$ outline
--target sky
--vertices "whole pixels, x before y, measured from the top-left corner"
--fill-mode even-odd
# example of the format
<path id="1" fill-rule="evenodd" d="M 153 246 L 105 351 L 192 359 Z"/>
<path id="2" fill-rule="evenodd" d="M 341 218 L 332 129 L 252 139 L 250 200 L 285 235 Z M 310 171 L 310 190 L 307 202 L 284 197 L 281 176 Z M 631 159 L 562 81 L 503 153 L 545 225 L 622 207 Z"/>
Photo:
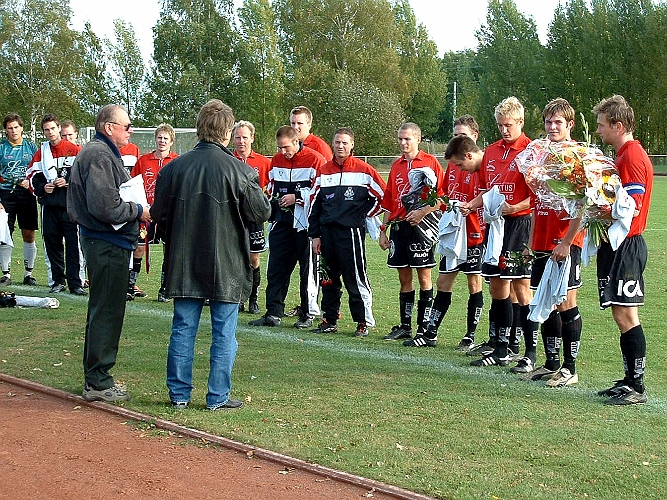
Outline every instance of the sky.
<path id="1" fill-rule="evenodd" d="M 419 23 L 423 24 L 439 48 L 440 55 L 449 51 L 457 51 L 476 48 L 475 30 L 486 20 L 487 0 L 409 0 Z M 70 5 L 74 14 L 72 21 L 74 30 L 82 30 L 85 21 L 89 21 L 93 30 L 98 36 L 113 39 L 113 19 L 122 19 L 132 25 L 138 40 L 144 60 L 148 61 L 152 54 L 152 28 L 156 23 L 159 12 L 159 0 L 116 0 L 112 2 L 92 2 L 88 0 L 70 0 Z M 540 38 L 545 44 L 547 30 L 555 9 L 563 0 L 515 0 L 518 9 L 526 16 L 532 16 L 536 23 Z M 238 7 L 242 4 L 242 0 L 234 0 Z"/>

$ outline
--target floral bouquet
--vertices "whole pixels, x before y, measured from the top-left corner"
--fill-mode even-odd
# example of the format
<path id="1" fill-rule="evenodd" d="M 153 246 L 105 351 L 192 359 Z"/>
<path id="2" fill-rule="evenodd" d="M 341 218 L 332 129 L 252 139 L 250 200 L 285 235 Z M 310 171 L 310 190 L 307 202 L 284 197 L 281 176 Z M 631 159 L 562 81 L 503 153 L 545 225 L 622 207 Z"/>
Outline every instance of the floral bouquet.
<path id="1" fill-rule="evenodd" d="M 573 218 L 582 217 L 584 225 L 590 232 L 595 242 L 605 238 L 606 230 L 611 222 L 611 210 L 616 198 L 615 187 L 621 182 L 613 161 L 607 157 L 597 148 L 586 144 L 574 142 L 554 142 L 540 139 L 531 142 L 515 159 L 518 168 L 524 175 L 527 184 L 539 199 L 543 206 L 553 209 L 563 218 Z"/>

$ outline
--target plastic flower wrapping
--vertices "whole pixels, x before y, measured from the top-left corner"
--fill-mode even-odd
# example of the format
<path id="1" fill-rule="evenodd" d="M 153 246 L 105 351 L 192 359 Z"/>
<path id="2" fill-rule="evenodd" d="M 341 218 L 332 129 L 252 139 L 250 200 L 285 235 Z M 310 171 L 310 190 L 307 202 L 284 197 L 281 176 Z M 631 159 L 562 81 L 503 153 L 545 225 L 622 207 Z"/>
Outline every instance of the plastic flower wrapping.
<path id="1" fill-rule="evenodd" d="M 584 227 L 588 229 L 595 240 L 606 239 L 606 230 L 611 222 L 611 210 L 616 197 L 616 187 L 621 181 L 612 159 L 605 156 L 600 149 L 586 144 L 574 142 L 552 142 L 548 140 L 539 139 L 531 142 L 524 151 L 518 154 L 515 160 L 519 169 L 524 175 L 527 184 L 539 199 L 542 205 L 555 211 L 563 219 L 582 217 Z"/>

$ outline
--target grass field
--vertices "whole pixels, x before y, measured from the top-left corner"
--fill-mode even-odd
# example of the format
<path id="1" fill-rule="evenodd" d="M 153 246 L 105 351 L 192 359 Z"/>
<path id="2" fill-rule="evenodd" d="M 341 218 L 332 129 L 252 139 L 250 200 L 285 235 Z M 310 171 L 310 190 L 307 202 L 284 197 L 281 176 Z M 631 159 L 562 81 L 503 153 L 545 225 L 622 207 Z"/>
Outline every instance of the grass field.
<path id="1" fill-rule="evenodd" d="M 154 272 L 140 277 L 139 284 L 151 297 L 129 302 L 115 377 L 127 385 L 133 397 L 126 407 L 251 444 L 444 499 L 662 498 L 667 487 L 667 423 L 666 312 L 667 284 L 664 273 L 667 266 L 667 178 L 656 177 L 647 237 L 650 255 L 646 277 L 646 305 L 640 311 L 648 343 L 647 385 L 650 403 L 633 407 L 606 407 L 595 393 L 623 375 L 618 333 L 609 311 L 598 310 L 594 264 L 584 270 L 580 300 L 584 329 L 578 363 L 579 385 L 552 390 L 539 383 L 520 381 L 505 368 L 472 368 L 467 357 L 453 350 L 464 332 L 467 290 L 462 276 L 456 286 L 453 303 L 440 331 L 440 343 L 436 349 L 411 349 L 380 339 L 398 320 L 398 283 L 395 271 L 385 268 L 386 256 L 374 242 L 368 242 L 369 271 L 374 289 L 374 309 L 378 326 L 367 339 L 352 338 L 353 326 L 345 302 L 338 335 L 317 335 L 289 328 L 252 328 L 245 325 L 252 316 L 241 314 L 238 329 L 239 350 L 233 378 L 233 397 L 246 400 L 244 410 L 211 414 L 204 409 L 211 322 L 202 322 L 197 348 L 193 407 L 179 412 L 168 407 L 165 372 L 172 306 L 156 302 L 160 259 L 159 249 L 152 250 Z M 81 362 L 87 299 L 62 293 L 58 310 L 0 309 L 0 368 L 2 372 L 79 394 L 83 385 Z M 10 287 L 18 294 L 47 294 L 47 288 Z M 41 249 L 36 277 L 46 283 Z M 21 269 L 20 243 L 14 251 L 14 269 Z M 486 319 L 478 330 L 479 341 L 485 339 Z M 293 290 L 287 305 L 297 304 Z"/>

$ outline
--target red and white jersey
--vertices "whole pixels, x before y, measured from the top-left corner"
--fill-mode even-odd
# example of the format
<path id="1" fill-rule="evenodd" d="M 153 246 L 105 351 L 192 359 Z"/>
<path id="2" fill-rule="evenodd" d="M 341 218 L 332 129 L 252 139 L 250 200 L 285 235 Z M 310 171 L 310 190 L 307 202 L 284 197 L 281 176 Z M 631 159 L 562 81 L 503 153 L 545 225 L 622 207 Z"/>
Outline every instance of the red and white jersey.
<path id="1" fill-rule="evenodd" d="M 445 174 L 446 183 L 445 194 L 452 200 L 456 200 L 462 202 L 469 202 L 475 198 L 481 192 L 479 176 L 479 171 L 475 172 L 467 172 L 457 167 L 453 163 L 449 162 Z M 466 218 L 467 246 L 471 247 L 482 243 L 484 239 L 485 224 L 483 218 L 483 208 L 481 208 L 469 214 Z"/>
<path id="2" fill-rule="evenodd" d="M 410 170 L 418 168 L 430 168 L 435 173 L 437 180 L 437 191 L 440 196 L 445 195 L 445 176 L 444 171 L 436 157 L 420 150 L 416 157 L 411 160 L 407 160 L 403 154 L 392 165 L 387 184 L 387 188 L 382 203 L 382 208 L 390 213 L 388 220 L 402 220 L 407 216 L 407 212 L 401 201 L 401 197 L 409 193 L 412 187 L 410 183 L 408 174 Z"/>
<path id="3" fill-rule="evenodd" d="M 130 142 L 119 149 L 124 166 L 129 174 L 131 174 L 132 170 L 138 161 L 140 156 L 140 152 L 138 146 L 135 144 Z"/>
<path id="4" fill-rule="evenodd" d="M 153 203 L 157 178 L 160 171 L 165 165 L 178 156 L 177 153 L 170 151 L 168 155 L 163 159 L 155 158 L 154 151 L 152 152 L 141 156 L 131 171 L 131 177 L 141 174 L 143 179 L 144 187 L 148 203 L 152 205 Z"/>
<path id="5" fill-rule="evenodd" d="M 615 162 L 622 183 L 627 192 L 634 200 L 639 214 L 633 218 L 627 238 L 638 235 L 645 231 L 651 199 L 653 180 L 653 166 L 646 152 L 638 140 L 632 140 L 627 142 L 619 149 Z"/>
<path id="6" fill-rule="evenodd" d="M 528 198 L 532 192 L 525 182 L 525 178 L 513 160 L 519 152 L 523 151 L 531 141 L 523 132 L 518 139 L 510 144 L 502 139 L 488 146 L 485 150 L 480 171 L 481 188 L 487 190 L 497 185 L 500 193 L 504 195 L 509 205 L 515 205 Z M 530 208 L 508 216 L 513 217 L 530 214 Z"/>
<path id="7" fill-rule="evenodd" d="M 261 188 L 264 189 L 268 184 L 269 179 L 268 174 L 271 164 L 271 160 L 265 156 L 264 156 L 253 151 L 251 151 L 247 159 L 243 159 L 236 151 L 233 151 L 234 156 L 241 161 L 248 164 L 248 165 L 256 170 L 259 176 L 259 183 Z"/>

